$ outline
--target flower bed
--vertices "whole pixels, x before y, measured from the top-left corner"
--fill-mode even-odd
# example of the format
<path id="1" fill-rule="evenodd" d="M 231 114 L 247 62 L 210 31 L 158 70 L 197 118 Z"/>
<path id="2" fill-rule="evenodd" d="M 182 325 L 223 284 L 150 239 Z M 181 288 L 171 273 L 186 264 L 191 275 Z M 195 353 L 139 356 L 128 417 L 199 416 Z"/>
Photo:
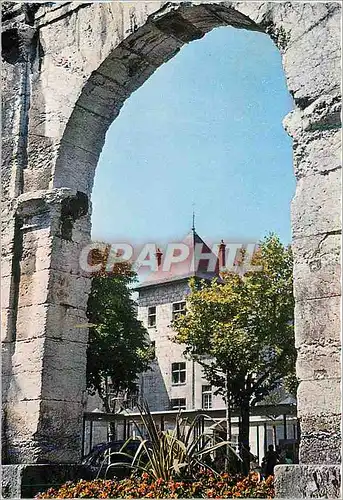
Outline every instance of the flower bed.
<path id="1" fill-rule="evenodd" d="M 35 497 L 40 499 L 49 498 L 234 498 L 238 497 L 245 498 L 274 498 L 273 478 L 269 476 L 268 480 L 261 481 L 258 474 L 252 473 L 247 477 L 230 476 L 224 473 L 219 476 L 205 473 L 196 481 L 165 481 L 161 479 L 153 480 L 145 473 L 139 478 L 132 478 L 119 481 L 98 479 L 91 481 L 82 480 L 77 483 L 68 482 L 56 490 L 52 488 L 43 493 L 39 494 Z"/>

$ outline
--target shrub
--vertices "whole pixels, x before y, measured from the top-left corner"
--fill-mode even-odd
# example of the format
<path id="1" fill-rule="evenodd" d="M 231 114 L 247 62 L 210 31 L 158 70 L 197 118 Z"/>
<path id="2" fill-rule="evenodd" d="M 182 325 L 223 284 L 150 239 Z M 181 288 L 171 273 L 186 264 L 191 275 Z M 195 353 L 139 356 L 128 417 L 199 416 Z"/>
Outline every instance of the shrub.
<path id="1" fill-rule="evenodd" d="M 216 422 L 205 414 L 197 415 L 191 422 L 184 418 L 181 413 L 177 414 L 173 430 L 162 431 L 158 429 L 147 404 L 138 405 L 140 416 L 144 429 L 144 435 L 134 419 L 139 435 L 140 445 L 131 463 L 130 467 L 134 473 L 147 472 L 151 479 L 168 481 L 173 480 L 193 480 L 200 469 L 216 474 L 215 465 L 212 458 L 216 451 L 225 447 L 237 460 L 241 460 L 229 443 L 217 437 L 217 443 L 211 435 L 204 432 L 197 436 L 195 430 L 201 419 L 206 418 L 214 423 Z M 126 452 L 111 453 L 111 465 L 107 467 L 105 478 L 108 478 L 108 473 L 115 473 L 116 467 L 122 467 L 126 464 L 119 458 L 131 458 Z"/>
<path id="2" fill-rule="evenodd" d="M 181 481 L 157 479 L 153 479 L 146 472 L 139 478 L 128 478 L 120 481 L 99 479 L 91 481 L 82 480 L 75 484 L 68 482 L 56 490 L 52 488 L 43 493 L 39 494 L 35 497 L 40 499 L 51 498 L 238 498 L 274 498 L 273 477 L 261 481 L 258 473 L 251 473 L 248 477 L 231 476 L 226 473 L 216 475 L 204 470 L 199 473 L 198 478 L 191 481 Z"/>

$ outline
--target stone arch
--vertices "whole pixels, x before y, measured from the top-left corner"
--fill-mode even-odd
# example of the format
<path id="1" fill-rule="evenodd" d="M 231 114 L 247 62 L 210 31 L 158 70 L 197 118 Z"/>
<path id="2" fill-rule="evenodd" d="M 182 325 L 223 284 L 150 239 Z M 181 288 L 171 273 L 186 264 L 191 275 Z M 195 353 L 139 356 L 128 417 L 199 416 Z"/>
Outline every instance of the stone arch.
<path id="1" fill-rule="evenodd" d="M 17 154 L 14 164 L 12 153 L 8 178 L 8 241 L 9 289 L 7 311 L 8 325 L 5 341 L 5 378 L 7 382 L 6 438 L 12 451 L 11 462 L 77 461 L 79 455 L 82 403 L 85 381 L 85 355 L 87 331 L 74 326 L 84 323 L 89 281 L 80 271 L 78 261 L 79 252 L 90 237 L 90 197 L 95 169 L 107 130 L 126 99 L 162 64 L 172 57 L 184 44 L 200 38 L 213 28 L 225 25 L 268 33 L 281 51 L 289 91 L 294 98 L 295 108 L 285 120 L 285 126 L 294 141 L 294 167 L 297 180 L 297 189 L 292 211 L 293 242 L 295 257 L 296 333 L 298 351 L 299 413 L 302 423 L 301 461 L 331 463 L 339 461 L 339 299 L 339 200 L 340 174 L 337 153 L 339 118 L 339 4 L 262 3 L 236 2 L 208 3 L 95 3 L 64 5 L 39 9 L 35 18 L 36 32 L 26 37 L 19 71 L 9 64 L 9 81 L 16 82 L 17 96 L 12 95 L 8 141 Z M 21 135 L 21 143 L 13 139 L 15 128 L 22 127 L 23 116 L 26 129 Z M 18 94 L 18 81 L 28 85 L 31 91 Z M 30 371 L 23 364 L 23 355 L 31 357 Z M 15 102 L 20 104 L 20 116 L 16 115 Z"/>
<path id="2" fill-rule="evenodd" d="M 236 10 L 209 3 L 206 7 L 172 5 L 149 16 L 147 22 L 116 47 L 90 76 L 83 88 L 64 131 L 56 162 L 53 183 L 53 187 L 67 187 L 89 193 L 92 186 L 92 181 L 98 158 L 105 140 L 105 135 L 109 126 L 118 115 L 125 100 L 151 76 L 155 70 L 174 56 L 187 43 L 204 37 L 207 32 L 216 27 L 228 25 L 263 32 L 264 30 L 246 16 Z M 83 170 L 84 177 L 72 179 L 68 167 L 70 163 L 82 165 L 86 165 L 86 169 L 77 168 L 78 172 Z M 85 160 L 86 150 L 91 156 Z"/>

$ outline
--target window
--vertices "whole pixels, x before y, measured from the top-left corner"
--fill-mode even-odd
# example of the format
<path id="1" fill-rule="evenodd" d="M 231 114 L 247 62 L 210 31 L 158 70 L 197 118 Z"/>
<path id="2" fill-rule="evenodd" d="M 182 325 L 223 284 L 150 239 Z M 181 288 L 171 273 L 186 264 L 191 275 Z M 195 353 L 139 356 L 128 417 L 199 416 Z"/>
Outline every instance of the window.
<path id="1" fill-rule="evenodd" d="M 156 326 L 156 306 L 152 306 L 148 308 L 148 327 L 152 327 Z"/>
<path id="2" fill-rule="evenodd" d="M 204 409 L 208 409 L 212 408 L 212 387 L 209 385 L 203 385 L 202 388 L 202 408 Z"/>
<path id="3" fill-rule="evenodd" d="M 171 400 L 171 407 L 173 410 L 182 409 L 186 409 L 186 399 L 184 398 L 177 398 Z"/>
<path id="4" fill-rule="evenodd" d="M 186 380 L 186 364 L 185 362 L 181 362 L 179 363 L 172 363 L 172 384 L 185 384 Z"/>
<path id="5" fill-rule="evenodd" d="M 182 301 L 184 302 L 178 302 L 173 304 L 173 320 L 174 320 L 181 314 L 185 314 L 186 312 L 186 302 Z"/>

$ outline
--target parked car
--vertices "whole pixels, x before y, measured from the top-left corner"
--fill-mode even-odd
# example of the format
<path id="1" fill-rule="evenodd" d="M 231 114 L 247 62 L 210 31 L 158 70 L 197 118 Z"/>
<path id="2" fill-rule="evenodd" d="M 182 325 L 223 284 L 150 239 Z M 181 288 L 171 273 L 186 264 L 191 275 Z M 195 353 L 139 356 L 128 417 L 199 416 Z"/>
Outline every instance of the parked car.
<path id="1" fill-rule="evenodd" d="M 114 476 L 120 479 L 127 477 L 131 474 L 132 469 L 123 465 L 115 466 L 114 464 L 119 462 L 130 464 L 138 448 L 140 444 L 140 440 L 132 440 L 128 441 L 119 440 L 97 444 L 94 446 L 88 455 L 82 460 L 82 464 L 87 471 L 87 479 L 102 478 L 113 478 Z M 130 456 L 131 458 L 120 454 L 120 451 Z"/>

